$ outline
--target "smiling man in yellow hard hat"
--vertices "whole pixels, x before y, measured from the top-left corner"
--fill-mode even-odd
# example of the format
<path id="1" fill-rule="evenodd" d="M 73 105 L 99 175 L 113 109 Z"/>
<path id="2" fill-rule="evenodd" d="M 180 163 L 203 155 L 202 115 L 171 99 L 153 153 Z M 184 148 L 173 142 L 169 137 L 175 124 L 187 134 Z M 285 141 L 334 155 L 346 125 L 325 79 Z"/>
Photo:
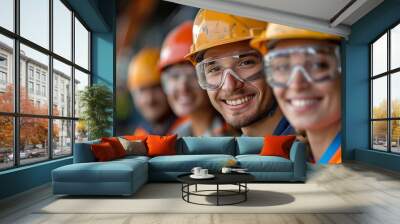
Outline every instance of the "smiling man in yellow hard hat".
<path id="1" fill-rule="evenodd" d="M 228 124 L 241 129 L 244 135 L 251 136 L 263 136 L 268 134 L 281 135 L 293 133 L 293 130 L 287 121 L 283 116 L 276 102 L 271 89 L 266 83 L 262 59 L 262 55 L 256 50 L 249 45 L 249 41 L 258 34 L 265 30 L 268 23 L 239 16 L 222 13 L 209 10 L 200 10 L 195 19 L 193 29 L 193 42 L 190 53 L 185 57 L 189 60 L 196 66 L 196 72 L 199 84 L 203 89 L 207 90 L 208 95 L 212 104 L 222 115 Z"/>
<path id="2" fill-rule="evenodd" d="M 295 129 L 305 131 L 311 148 L 311 160 L 321 164 L 335 164 L 341 162 L 341 87 L 340 36 L 328 34 L 276 24 L 270 24 L 265 32 L 252 40 L 251 45 L 264 54 L 264 62 L 267 72 L 268 82 L 272 88 L 282 110 Z"/>

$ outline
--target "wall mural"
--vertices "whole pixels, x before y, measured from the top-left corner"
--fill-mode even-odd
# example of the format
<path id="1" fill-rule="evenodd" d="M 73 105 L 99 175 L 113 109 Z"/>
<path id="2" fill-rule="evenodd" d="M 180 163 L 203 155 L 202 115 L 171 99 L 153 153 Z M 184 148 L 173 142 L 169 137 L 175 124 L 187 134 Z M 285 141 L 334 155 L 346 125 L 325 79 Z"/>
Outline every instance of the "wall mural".
<path id="1" fill-rule="evenodd" d="M 123 1 L 118 3 L 117 40 L 117 135 L 165 135 L 176 134 L 180 137 L 187 136 L 242 136 L 295 135 L 297 139 L 307 143 L 309 150 L 309 161 L 324 164 L 332 164 L 341 163 L 341 71 L 340 47 L 341 38 L 337 36 L 299 28 L 290 27 L 204 9 L 198 9 L 167 2 L 147 1 Z M 134 9 L 136 13 L 129 13 Z"/>

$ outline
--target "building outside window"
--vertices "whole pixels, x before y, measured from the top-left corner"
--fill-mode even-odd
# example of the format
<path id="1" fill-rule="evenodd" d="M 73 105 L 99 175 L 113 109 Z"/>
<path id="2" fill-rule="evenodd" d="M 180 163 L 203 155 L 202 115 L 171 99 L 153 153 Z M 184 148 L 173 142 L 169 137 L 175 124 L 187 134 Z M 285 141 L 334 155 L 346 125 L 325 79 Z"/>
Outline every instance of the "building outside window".
<path id="1" fill-rule="evenodd" d="M 46 97 L 46 86 L 42 85 L 42 96 Z"/>
<path id="2" fill-rule="evenodd" d="M 3 54 L 0 54 L 0 87 L 2 91 L 4 91 L 6 87 L 7 83 L 7 56 Z"/>
<path id="3" fill-rule="evenodd" d="M 39 81 L 40 81 L 40 70 L 37 69 L 36 72 L 36 80 Z"/>
<path id="4" fill-rule="evenodd" d="M 370 74 L 371 115 L 370 113 L 371 139 L 370 143 L 372 149 L 382 151 L 394 153 L 400 153 L 400 73 L 400 24 L 397 25 L 389 29 L 370 44 L 371 65 Z"/>
<path id="5" fill-rule="evenodd" d="M 44 73 L 43 72 L 41 76 L 42 78 L 42 83 L 45 83 L 46 81 L 46 74 Z"/>
<path id="6" fill-rule="evenodd" d="M 5 85 L 7 84 L 7 75 L 4 71 L 0 71 L 0 84 Z"/>
<path id="7" fill-rule="evenodd" d="M 5 159 L 0 161 L 0 170 L 8 169 L 61 157 L 72 155 L 73 142 L 87 139 L 85 132 L 75 127 L 80 114 L 75 113 L 70 106 L 79 101 L 78 93 L 82 87 L 82 83 L 78 88 L 65 88 L 66 84 L 70 86 L 80 82 L 81 78 L 90 80 L 90 33 L 87 27 L 75 14 L 67 2 L 60 0 L 36 0 L 34 1 L 19 1 L 16 14 L 13 10 L 9 12 L 15 21 L 19 21 L 14 29 L 6 31 L 0 30 L 0 84 L 4 83 L 13 87 L 9 90 L 0 92 L 0 96 L 11 96 L 7 105 L 0 101 L 0 122 L 4 131 L 0 133 L 0 151 Z M 19 88 L 15 88 L 14 77 L 14 69 L 17 65 L 19 69 L 17 76 L 20 84 Z M 33 131 L 44 134 L 35 137 L 35 141 L 31 140 Z M 57 106 L 57 99 L 62 94 L 63 105 Z M 19 90 L 18 98 L 13 98 L 15 90 Z M 59 79 L 64 81 L 63 88 L 58 85 Z M 53 78 L 53 89 L 50 89 L 50 78 Z M 14 105 L 20 108 L 19 112 L 14 111 Z M 18 134 L 13 132 L 14 128 L 19 129 Z M 12 58 L 19 58 L 19 61 L 13 61 Z M 85 82 L 85 86 L 91 85 L 89 82 Z M 54 105 L 50 105 L 52 98 Z M 3 108 L 12 108 L 7 111 Z M 38 11 L 43 12 L 37 15 Z M 78 77 L 74 76 L 79 73 Z"/>
<path id="8" fill-rule="evenodd" d="M 32 81 L 29 81 L 28 84 L 28 92 L 29 94 L 33 94 L 34 92 L 34 85 Z"/>
<path id="9" fill-rule="evenodd" d="M 6 68 L 7 66 L 7 56 L 3 54 L 0 54 L 0 67 Z"/>
<path id="10" fill-rule="evenodd" d="M 29 73 L 29 79 L 33 80 L 34 78 L 34 70 L 32 66 L 29 66 L 28 75 Z"/>

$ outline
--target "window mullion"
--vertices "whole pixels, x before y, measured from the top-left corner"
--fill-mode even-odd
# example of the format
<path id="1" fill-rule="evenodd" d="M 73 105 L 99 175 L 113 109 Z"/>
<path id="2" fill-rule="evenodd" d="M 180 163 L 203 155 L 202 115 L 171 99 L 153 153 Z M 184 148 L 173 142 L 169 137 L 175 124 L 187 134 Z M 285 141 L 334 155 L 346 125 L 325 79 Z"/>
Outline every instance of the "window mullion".
<path id="1" fill-rule="evenodd" d="M 20 42 L 18 38 L 14 38 L 14 61 L 13 65 L 14 77 L 14 112 L 19 115 L 20 109 L 20 104 L 19 106 L 20 98 Z M 19 150 L 20 140 L 19 135 L 20 137 L 20 118 L 14 115 L 14 136 L 13 134 L 14 142 L 14 166 L 20 166 L 20 155 Z M 20 32 L 20 20 L 19 18 L 20 0 L 14 0 L 14 30 L 18 36 Z"/>
<path id="2" fill-rule="evenodd" d="M 72 36 L 71 41 L 73 42 L 71 43 L 72 49 L 71 47 L 72 62 L 73 66 L 70 68 L 72 69 L 71 74 L 71 90 L 72 94 L 71 96 L 72 100 L 71 111 L 71 117 L 75 118 L 75 23 L 74 19 L 75 17 L 75 13 L 76 12 L 72 11 L 71 19 L 72 27 L 71 31 L 72 30 L 71 34 Z M 73 120 L 71 126 L 72 124 L 71 137 L 71 145 L 72 155 L 74 154 L 75 132 L 76 121 Z"/>
<path id="3" fill-rule="evenodd" d="M 49 62 L 48 81 L 49 85 L 48 86 L 48 92 L 49 90 L 48 99 L 49 108 L 48 112 L 50 117 L 48 121 L 48 145 L 49 159 L 53 159 L 53 121 L 52 117 L 53 115 L 53 94 L 51 94 L 53 89 L 53 59 L 52 55 L 49 55 Z M 49 0 L 49 48 L 50 52 L 53 52 L 53 0 Z"/>
<path id="4" fill-rule="evenodd" d="M 390 72 L 387 76 L 387 90 L 388 88 L 387 95 L 387 102 L 388 118 L 390 118 L 392 117 L 391 106 L 391 75 Z M 391 70 L 390 69 L 390 29 L 387 33 L 387 71 Z M 388 152 L 391 152 L 392 138 L 391 140 L 392 125 L 392 121 L 390 120 L 387 125 L 388 139 L 389 143 L 388 144 Z"/>
<path id="5" fill-rule="evenodd" d="M 369 76 L 370 83 L 369 81 L 370 88 L 369 95 L 370 93 L 369 100 L 369 107 L 370 127 L 369 129 L 370 133 L 370 149 L 373 149 L 373 140 L 374 142 L 373 135 L 373 123 L 372 119 L 374 118 L 373 115 L 373 78 L 372 80 L 373 65 L 372 61 L 373 55 L 373 48 L 371 44 L 370 46 L 370 55 L 369 59 L 370 65 L 370 78 Z"/>

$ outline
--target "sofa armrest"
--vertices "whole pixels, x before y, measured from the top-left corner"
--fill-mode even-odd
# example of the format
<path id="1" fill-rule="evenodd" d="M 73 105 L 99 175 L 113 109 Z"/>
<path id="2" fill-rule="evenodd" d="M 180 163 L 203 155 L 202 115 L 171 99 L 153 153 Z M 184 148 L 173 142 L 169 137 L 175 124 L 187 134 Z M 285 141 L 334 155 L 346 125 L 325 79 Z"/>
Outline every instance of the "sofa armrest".
<path id="1" fill-rule="evenodd" d="M 91 145 L 94 144 L 100 143 L 100 141 L 96 140 L 94 141 L 92 141 L 80 143 L 76 143 L 74 144 L 73 163 L 78 163 L 95 162 L 96 160 L 91 150 Z"/>
<path id="2" fill-rule="evenodd" d="M 290 159 L 293 163 L 294 168 L 293 177 L 295 181 L 305 181 L 306 177 L 306 148 L 305 144 L 299 141 L 295 141 L 292 145 L 290 152 Z"/>

